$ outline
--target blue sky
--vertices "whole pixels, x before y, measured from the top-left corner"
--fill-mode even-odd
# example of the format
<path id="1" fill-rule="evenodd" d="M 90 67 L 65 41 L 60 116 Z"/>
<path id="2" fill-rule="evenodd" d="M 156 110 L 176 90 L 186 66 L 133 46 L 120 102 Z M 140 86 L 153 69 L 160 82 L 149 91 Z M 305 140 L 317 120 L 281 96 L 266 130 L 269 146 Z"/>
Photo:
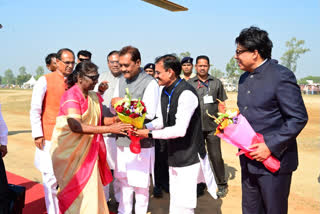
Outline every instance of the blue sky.
<path id="1" fill-rule="evenodd" d="M 254 25 L 267 30 L 274 45 L 272 58 L 279 59 L 285 51 L 285 42 L 293 37 L 305 40 L 305 46 L 312 50 L 299 58 L 296 76 L 300 78 L 309 75 L 319 75 L 320 60 L 318 59 L 320 47 L 320 4 L 318 0 L 309 0 L 305 1 L 297 0 L 271 0 L 267 1 L 247 0 L 230 0 L 226 1 L 210 0 L 172 0 L 189 8 L 188 12 L 170 12 L 154 6 L 139 0 L 58 0 L 52 1 L 28 0 L 0 0 L 0 23 L 4 26 L 0 31 L 0 76 L 10 67 L 17 75 L 19 66 L 25 66 L 28 73 L 33 73 L 39 65 L 45 66 L 44 59 L 46 55 L 65 47 L 71 48 L 75 53 L 82 49 L 87 49 L 93 53 L 92 61 L 100 67 L 99 72 L 107 71 L 106 55 L 110 51 L 128 45 L 136 46 L 141 52 L 143 65 L 149 62 L 153 62 L 155 57 L 168 53 L 178 53 L 189 51 L 193 57 L 204 54 L 209 56 L 215 67 L 224 71 L 226 64 L 234 54 L 235 47 L 234 40 L 242 29 Z"/>

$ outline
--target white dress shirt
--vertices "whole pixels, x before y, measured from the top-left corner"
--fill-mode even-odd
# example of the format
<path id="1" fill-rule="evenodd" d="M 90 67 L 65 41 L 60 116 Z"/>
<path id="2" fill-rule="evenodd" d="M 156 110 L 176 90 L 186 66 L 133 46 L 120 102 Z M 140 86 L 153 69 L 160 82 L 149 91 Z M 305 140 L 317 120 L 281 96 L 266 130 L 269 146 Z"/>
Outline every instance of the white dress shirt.
<path id="1" fill-rule="evenodd" d="M 154 130 L 152 133 L 154 139 L 172 139 L 185 136 L 188 127 L 193 114 L 198 105 L 199 105 L 198 98 L 194 93 L 189 90 L 184 90 L 180 95 L 178 99 L 178 103 L 177 112 L 175 116 L 176 117 L 176 121 L 175 125 L 168 127 L 163 128 L 163 119 L 161 107 L 161 102 L 159 101 L 157 112 L 157 118 L 146 125 L 146 129 Z"/>
<path id="2" fill-rule="evenodd" d="M 8 138 L 8 129 L 6 124 L 3 118 L 1 111 L 1 103 L 0 105 L 0 144 L 3 145 L 7 145 L 8 140 L 7 136 Z"/>

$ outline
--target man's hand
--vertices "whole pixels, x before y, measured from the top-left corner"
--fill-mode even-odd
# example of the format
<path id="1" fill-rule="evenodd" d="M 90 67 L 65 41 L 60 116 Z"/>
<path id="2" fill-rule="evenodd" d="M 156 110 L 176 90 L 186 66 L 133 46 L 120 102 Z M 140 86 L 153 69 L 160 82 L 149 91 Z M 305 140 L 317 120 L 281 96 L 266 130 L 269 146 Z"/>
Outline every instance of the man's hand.
<path id="1" fill-rule="evenodd" d="M 0 154 L 2 157 L 2 158 L 6 156 L 7 152 L 7 146 L 5 145 L 1 145 L 0 148 Z"/>
<path id="2" fill-rule="evenodd" d="M 108 85 L 109 82 L 107 81 L 102 81 L 99 86 L 98 89 L 98 90 L 101 95 L 107 90 L 109 86 Z"/>
<path id="3" fill-rule="evenodd" d="M 147 129 L 137 129 L 139 130 L 135 131 L 136 135 L 140 137 L 141 138 L 148 138 L 148 136 L 149 130 Z"/>
<path id="4" fill-rule="evenodd" d="M 36 147 L 40 149 L 40 150 L 44 150 L 43 149 L 45 145 L 45 142 L 44 137 L 38 137 L 34 139 L 34 140 Z"/>
<path id="5" fill-rule="evenodd" d="M 254 151 L 249 153 L 254 159 L 260 162 L 261 162 L 268 158 L 271 154 L 270 150 L 269 149 L 265 143 L 264 141 L 263 143 L 259 143 L 251 145 L 250 148 L 251 149 L 255 149 Z"/>
<path id="6" fill-rule="evenodd" d="M 223 113 L 227 112 L 226 111 L 226 106 L 225 102 L 222 101 L 218 99 L 216 100 L 219 102 L 218 105 L 218 112 Z"/>

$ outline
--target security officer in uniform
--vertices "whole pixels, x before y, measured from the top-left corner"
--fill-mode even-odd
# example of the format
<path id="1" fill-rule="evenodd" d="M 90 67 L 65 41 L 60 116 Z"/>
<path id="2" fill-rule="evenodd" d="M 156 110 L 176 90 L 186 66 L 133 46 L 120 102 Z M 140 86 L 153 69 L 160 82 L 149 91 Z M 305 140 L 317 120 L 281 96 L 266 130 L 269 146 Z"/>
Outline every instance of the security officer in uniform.
<path id="1" fill-rule="evenodd" d="M 182 72 L 183 72 L 180 76 L 180 78 L 187 80 L 196 76 L 196 74 L 192 73 L 193 69 L 193 58 L 189 57 L 184 57 L 181 61 L 182 68 Z"/>
<path id="2" fill-rule="evenodd" d="M 152 76 L 156 75 L 155 74 L 155 64 L 151 63 L 149 63 L 144 66 L 144 71 L 148 74 Z"/>

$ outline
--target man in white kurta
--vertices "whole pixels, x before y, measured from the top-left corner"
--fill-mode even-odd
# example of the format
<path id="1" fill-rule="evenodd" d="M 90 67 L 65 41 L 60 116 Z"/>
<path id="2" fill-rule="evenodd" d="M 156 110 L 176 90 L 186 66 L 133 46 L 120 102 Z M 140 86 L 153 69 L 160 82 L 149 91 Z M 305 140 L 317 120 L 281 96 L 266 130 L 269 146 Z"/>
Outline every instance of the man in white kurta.
<path id="1" fill-rule="evenodd" d="M 46 139 L 51 139 L 51 136 L 46 136 L 47 133 L 52 133 L 55 121 L 55 117 L 58 115 L 60 104 L 60 99 L 66 88 L 65 79 L 73 70 L 75 62 L 74 61 L 74 53 L 69 49 L 60 49 L 57 54 L 57 70 L 53 72 L 40 77 L 37 82 L 33 90 L 30 113 L 30 118 L 32 130 L 32 136 L 36 146 L 35 159 L 34 163 L 37 168 L 42 174 L 43 183 L 45 195 L 45 201 L 48 214 L 59 214 L 59 209 L 57 195 L 57 182 L 53 172 L 52 163 L 50 152 L 51 145 L 51 141 Z M 53 120 L 49 128 L 43 122 L 49 122 L 43 119 L 45 109 L 50 110 L 50 116 Z M 46 106 L 46 103 L 50 103 L 51 106 Z M 56 104 L 53 107 L 52 104 Z"/>
<path id="2" fill-rule="evenodd" d="M 184 80 L 179 77 L 181 71 L 181 67 L 180 63 L 176 57 L 172 55 L 165 55 L 156 60 L 156 72 L 155 76 L 158 80 L 159 85 L 164 86 L 161 95 L 159 105 L 157 112 L 157 119 L 145 125 L 147 129 L 138 130 L 137 133 L 141 138 L 166 139 L 168 150 L 169 178 L 170 188 L 170 214 L 193 214 L 197 203 L 197 183 L 202 182 L 206 182 L 208 186 L 208 190 L 213 198 L 217 198 L 216 193 L 216 184 L 214 178 L 208 159 L 204 145 L 204 141 L 201 130 L 201 118 L 198 98 L 196 92 L 193 87 Z"/>
<path id="3" fill-rule="evenodd" d="M 144 141 L 140 141 L 141 145 L 141 150 L 140 154 L 135 154 L 131 152 L 129 147 L 130 143 L 130 139 L 125 136 L 118 136 L 117 143 L 117 158 L 114 176 L 119 180 L 120 184 L 121 200 L 120 198 L 118 212 L 120 214 L 131 214 L 133 205 L 133 193 L 135 193 L 135 214 L 146 214 L 148 206 L 149 196 L 150 174 L 153 173 L 154 159 L 154 147 L 151 140 Z M 126 88 L 128 88 L 133 100 L 140 98 L 144 102 L 147 109 L 146 120 L 151 120 L 155 117 L 159 93 L 159 87 L 155 79 L 143 71 L 140 67 L 141 63 L 141 59 L 139 50 L 131 46 L 127 46 L 120 50 L 120 56 L 119 60 L 120 64 L 120 69 L 123 75 L 120 78 L 115 90 L 114 97 L 124 97 Z M 115 98 L 111 103 L 115 103 Z"/>
<path id="4" fill-rule="evenodd" d="M 95 91 L 99 92 L 103 98 L 103 113 L 104 117 L 112 117 L 115 115 L 110 112 L 110 104 L 117 84 L 121 73 L 119 63 L 119 51 L 112 51 L 108 54 L 107 58 L 109 71 L 101 73 L 99 79 L 99 84 L 96 85 Z M 115 170 L 116 153 L 117 149 L 116 144 L 116 135 L 112 134 L 103 134 L 104 140 L 106 145 L 107 153 L 107 161 L 109 166 L 111 170 Z M 117 203 L 120 199 L 119 187 L 117 178 L 113 178 L 113 182 L 114 196 Z M 104 191 L 106 200 L 108 203 L 110 196 L 109 190 L 111 184 L 104 186 Z"/>

